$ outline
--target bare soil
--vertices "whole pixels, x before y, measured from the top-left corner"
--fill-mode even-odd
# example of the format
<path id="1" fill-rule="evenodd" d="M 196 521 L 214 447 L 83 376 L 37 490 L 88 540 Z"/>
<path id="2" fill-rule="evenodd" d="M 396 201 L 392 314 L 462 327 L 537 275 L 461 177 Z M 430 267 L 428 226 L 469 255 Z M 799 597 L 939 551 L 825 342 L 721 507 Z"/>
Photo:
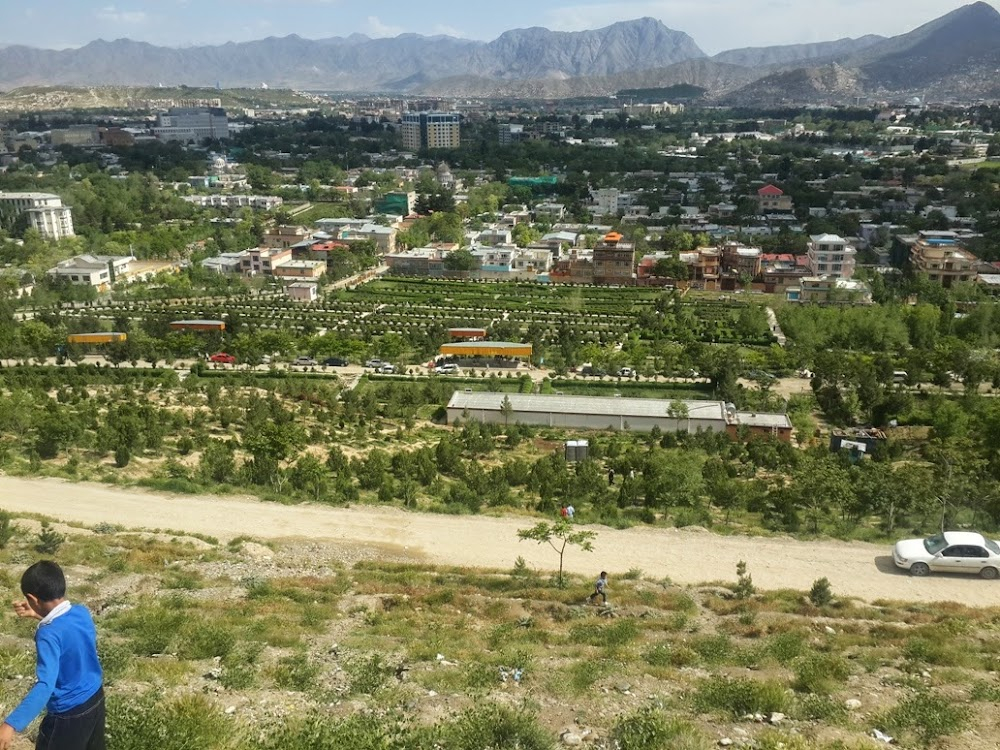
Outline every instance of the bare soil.
<path id="1" fill-rule="evenodd" d="M 532 526 L 536 519 L 511 517 L 455 516 L 413 513 L 395 508 L 334 508 L 311 504 L 286 506 L 239 497 L 183 496 L 48 479 L 29 479 L 0 476 L 0 508 L 16 512 L 42 514 L 62 521 L 88 524 L 111 523 L 134 529 L 160 529 L 213 536 L 225 541 L 241 535 L 266 540 L 295 539 L 345 547 L 377 547 L 389 558 L 422 561 L 432 564 L 507 569 L 520 554 L 533 569 L 554 570 L 559 558 L 551 548 L 517 540 L 517 530 Z M 569 548 L 565 560 L 566 570 L 588 576 L 607 569 L 613 578 L 637 567 L 647 576 L 666 577 L 680 585 L 734 580 L 737 561 L 746 560 L 755 584 L 761 588 L 807 590 L 816 579 L 827 576 L 836 595 L 856 597 L 865 601 L 894 600 L 922 602 L 951 601 L 970 606 L 1000 606 L 1000 582 L 945 575 L 914 579 L 894 567 L 888 546 L 830 540 L 800 541 L 785 537 L 720 536 L 704 530 L 649 528 L 623 530 L 593 527 L 597 535 L 592 554 Z"/>

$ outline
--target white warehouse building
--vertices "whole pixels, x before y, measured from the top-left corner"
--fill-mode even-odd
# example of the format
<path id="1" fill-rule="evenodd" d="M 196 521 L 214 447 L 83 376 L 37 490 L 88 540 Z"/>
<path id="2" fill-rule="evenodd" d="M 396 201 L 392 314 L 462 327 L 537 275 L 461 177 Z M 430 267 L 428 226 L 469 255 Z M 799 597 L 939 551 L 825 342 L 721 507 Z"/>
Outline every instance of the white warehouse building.
<path id="1" fill-rule="evenodd" d="M 566 428 L 647 432 L 657 428 L 664 432 L 723 432 L 736 439 L 742 433 L 771 436 L 788 442 L 792 435 L 792 425 L 787 415 L 738 412 L 733 405 L 718 401 L 683 400 L 679 401 L 659 399 L 549 395 L 460 391 L 454 393 L 446 408 L 449 425 L 461 420 L 471 420 L 487 423 L 504 423 Z M 503 414 L 505 398 L 510 404 L 510 414 Z"/>
<path id="2" fill-rule="evenodd" d="M 707 401 L 681 401 L 687 409 L 687 415 L 676 418 L 667 414 L 673 402 L 659 399 L 646 399 L 475 392 L 455 392 L 447 407 L 449 422 L 472 419 L 480 422 L 503 423 L 505 418 L 501 411 L 504 399 L 509 399 L 512 410 L 507 419 L 511 424 L 517 423 L 540 426 L 641 431 L 650 431 L 655 425 L 665 432 L 688 431 L 726 431 L 728 426 L 726 407 L 723 402 Z"/>

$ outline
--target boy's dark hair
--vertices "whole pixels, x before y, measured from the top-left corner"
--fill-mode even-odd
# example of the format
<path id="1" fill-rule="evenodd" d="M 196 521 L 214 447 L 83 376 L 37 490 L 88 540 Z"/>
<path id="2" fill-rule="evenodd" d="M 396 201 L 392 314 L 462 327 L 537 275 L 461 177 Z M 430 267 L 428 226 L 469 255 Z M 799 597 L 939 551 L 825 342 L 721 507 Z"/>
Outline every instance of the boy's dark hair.
<path id="1" fill-rule="evenodd" d="M 66 590 L 66 582 L 64 574 L 59 565 L 52 561 L 44 560 L 35 563 L 26 570 L 22 576 L 20 585 L 22 594 L 26 595 L 30 594 L 38 598 L 42 603 L 64 598 Z"/>
<path id="2" fill-rule="evenodd" d="M 607 576 L 607 572 L 603 571 L 600 573 L 600 577 L 602 577 L 602 578 Z"/>

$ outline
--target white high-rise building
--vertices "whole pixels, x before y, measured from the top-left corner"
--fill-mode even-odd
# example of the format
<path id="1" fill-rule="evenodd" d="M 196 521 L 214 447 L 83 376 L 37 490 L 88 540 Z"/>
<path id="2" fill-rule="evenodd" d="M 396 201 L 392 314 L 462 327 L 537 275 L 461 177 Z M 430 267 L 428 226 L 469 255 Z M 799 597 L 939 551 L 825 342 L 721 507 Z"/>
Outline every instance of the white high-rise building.
<path id="1" fill-rule="evenodd" d="M 855 271 L 857 250 L 845 239 L 833 234 L 811 236 L 807 251 L 808 265 L 811 272 L 817 276 L 829 276 L 842 279 L 852 279 Z"/>
<path id="2" fill-rule="evenodd" d="M 0 208 L 12 210 L 15 215 L 27 214 L 29 226 L 38 231 L 44 239 L 57 240 L 74 236 L 74 231 L 71 208 L 63 205 L 60 197 L 53 194 L 34 192 L 0 192 Z"/>

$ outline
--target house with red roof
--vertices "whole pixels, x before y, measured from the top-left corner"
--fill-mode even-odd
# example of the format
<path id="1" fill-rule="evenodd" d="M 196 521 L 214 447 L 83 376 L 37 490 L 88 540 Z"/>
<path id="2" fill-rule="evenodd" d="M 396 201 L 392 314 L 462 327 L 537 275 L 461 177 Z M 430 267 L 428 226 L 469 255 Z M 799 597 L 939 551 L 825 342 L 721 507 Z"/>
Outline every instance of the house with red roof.
<path id="1" fill-rule="evenodd" d="M 775 213 L 790 213 L 794 210 L 794 205 L 791 197 L 787 195 L 779 188 L 772 184 L 768 184 L 757 191 L 757 199 L 760 213 L 764 214 Z"/>

